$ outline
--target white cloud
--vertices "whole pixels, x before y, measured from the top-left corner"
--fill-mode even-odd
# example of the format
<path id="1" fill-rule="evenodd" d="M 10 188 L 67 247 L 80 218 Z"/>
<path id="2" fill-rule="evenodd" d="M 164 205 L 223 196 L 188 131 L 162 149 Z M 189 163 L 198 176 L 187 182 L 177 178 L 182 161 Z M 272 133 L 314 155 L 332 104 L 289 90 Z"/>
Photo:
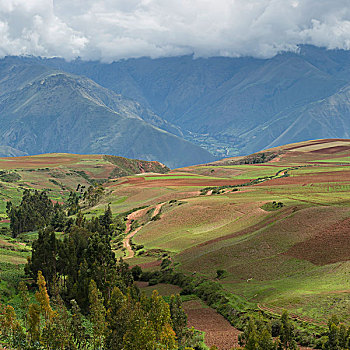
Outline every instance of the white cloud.
<path id="1" fill-rule="evenodd" d="M 259 57 L 270 57 L 283 50 L 297 50 L 298 44 L 310 44 L 332 48 L 350 49 L 350 0 L 0 0 L 0 56 L 27 54 L 45 56 L 61 56 L 69 59 L 79 56 L 85 59 L 98 59 L 110 61 L 122 58 L 146 56 L 155 57 L 178 55 L 193 53 L 197 56 L 238 56 L 247 55 Z"/>

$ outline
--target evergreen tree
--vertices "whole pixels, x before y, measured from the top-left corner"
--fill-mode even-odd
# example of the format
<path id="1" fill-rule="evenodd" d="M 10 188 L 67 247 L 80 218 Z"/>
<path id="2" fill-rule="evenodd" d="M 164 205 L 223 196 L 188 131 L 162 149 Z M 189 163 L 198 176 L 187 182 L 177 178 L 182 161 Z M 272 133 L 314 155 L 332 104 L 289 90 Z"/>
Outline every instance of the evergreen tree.
<path id="1" fill-rule="evenodd" d="M 26 188 L 23 193 L 21 202 L 18 206 L 14 206 L 11 202 L 7 202 L 7 214 L 10 220 L 10 226 L 13 237 L 14 237 L 23 232 L 27 232 L 42 228 L 48 225 L 57 212 L 63 211 L 61 207 L 58 203 L 54 205 L 47 195 L 45 191 L 41 192 L 37 191 L 32 192 Z"/>
<path id="2" fill-rule="evenodd" d="M 297 349 L 297 345 L 295 340 L 294 329 L 293 325 L 289 319 L 287 311 L 283 311 L 281 318 L 281 323 L 280 340 L 282 345 L 284 349 Z"/>
<path id="3" fill-rule="evenodd" d="M 98 349 L 103 348 L 104 337 L 106 330 L 106 321 L 105 319 L 106 315 L 106 311 L 104 305 L 104 300 L 101 293 L 98 288 L 94 280 L 91 280 L 89 287 L 89 292 L 90 314 L 90 318 L 93 325 L 93 345 L 94 349 Z"/>
<path id="4" fill-rule="evenodd" d="M 331 350 L 336 350 L 340 349 L 339 342 L 339 336 L 340 334 L 338 326 L 339 325 L 339 321 L 336 316 L 332 316 L 328 322 L 328 339 L 327 341 L 324 345 L 324 349 Z"/>
<path id="5" fill-rule="evenodd" d="M 107 232 L 111 233 L 110 225 L 113 223 L 112 214 L 112 212 L 109 204 L 108 206 L 104 213 L 99 219 L 100 224 L 104 227 Z"/>
<path id="6" fill-rule="evenodd" d="M 35 297 L 40 307 L 40 312 L 42 316 L 43 316 L 46 323 L 50 322 L 54 314 L 52 309 L 50 305 L 50 300 L 46 287 L 46 282 L 44 277 L 41 271 L 38 271 L 37 285 L 39 290 L 36 292 Z"/>
<path id="7" fill-rule="evenodd" d="M 89 239 L 88 245 L 85 254 L 85 258 L 90 272 L 90 276 L 96 283 L 99 290 L 102 291 L 105 299 L 108 300 L 114 285 L 116 284 L 117 277 L 116 262 L 115 255 L 111 248 L 110 241 L 109 237 L 95 233 Z"/>
<path id="8" fill-rule="evenodd" d="M 123 345 L 123 338 L 126 332 L 129 325 L 129 314 L 132 310 L 133 306 L 133 302 L 129 295 L 129 302 L 127 298 L 123 294 L 118 287 L 114 287 L 108 305 L 107 313 L 106 318 L 108 330 L 106 338 L 106 347 L 111 350 L 121 350 Z"/>
<path id="9" fill-rule="evenodd" d="M 123 337 L 123 350 L 156 350 L 158 347 L 156 340 L 155 330 L 149 323 L 146 316 L 145 312 L 141 306 L 140 302 L 136 302 L 134 306 L 130 311 L 129 316 L 129 324 L 127 328 L 126 332 Z"/>
<path id="10" fill-rule="evenodd" d="M 172 327 L 176 334 L 179 344 L 181 344 L 184 333 L 186 329 L 187 323 L 187 315 L 184 310 L 182 306 L 181 296 L 178 293 L 175 297 L 174 295 L 171 296 L 169 305 L 171 318 Z"/>
<path id="11" fill-rule="evenodd" d="M 76 349 L 80 350 L 81 349 L 85 349 L 87 348 L 87 344 L 88 336 L 86 331 L 86 327 L 83 324 L 82 315 L 80 311 L 80 309 L 75 299 L 71 300 L 71 316 L 70 326 L 72 337 L 72 341 Z"/>
<path id="12" fill-rule="evenodd" d="M 153 326 L 156 341 L 158 344 L 170 346 L 170 344 L 173 344 L 171 348 L 175 348 L 175 334 L 170 325 L 171 323 L 170 311 L 169 306 L 159 294 L 155 289 L 149 301 L 148 318 Z"/>
<path id="13" fill-rule="evenodd" d="M 274 342 L 270 332 L 269 331 L 266 327 L 265 327 L 259 335 L 258 338 L 258 342 L 259 350 L 274 350 L 276 349 L 276 345 Z"/>
<path id="14" fill-rule="evenodd" d="M 40 338 L 41 331 L 40 328 L 40 306 L 37 304 L 30 304 L 29 307 L 27 319 L 28 321 L 28 325 L 29 343 L 32 344 L 39 342 Z"/>
<path id="15" fill-rule="evenodd" d="M 249 321 L 247 329 L 246 327 L 245 336 L 245 344 L 244 349 L 247 350 L 257 350 L 258 348 L 258 339 L 256 326 L 253 318 L 250 318 Z"/>
<path id="16" fill-rule="evenodd" d="M 38 273 L 40 270 L 47 282 L 50 291 L 57 280 L 57 261 L 59 246 L 60 242 L 56 238 L 55 233 L 52 228 L 48 228 L 39 231 L 38 238 L 37 240 L 33 242 L 32 249 L 32 257 L 29 259 L 24 271 L 33 278 L 38 275 Z"/>
<path id="17" fill-rule="evenodd" d="M 26 313 L 28 309 L 29 305 L 29 295 L 27 286 L 25 282 L 21 281 L 19 284 L 18 289 L 21 302 L 21 308 L 24 316 L 23 317 L 25 328 L 27 328 L 27 320 Z"/>

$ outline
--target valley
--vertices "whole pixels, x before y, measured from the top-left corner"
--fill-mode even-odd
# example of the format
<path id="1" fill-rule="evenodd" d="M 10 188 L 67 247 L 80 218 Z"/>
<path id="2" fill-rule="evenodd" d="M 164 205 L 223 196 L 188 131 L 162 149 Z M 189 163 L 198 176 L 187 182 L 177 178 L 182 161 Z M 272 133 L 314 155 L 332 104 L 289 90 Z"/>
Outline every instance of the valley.
<path id="1" fill-rule="evenodd" d="M 24 277 L 23 267 L 31 250 L 30 244 L 37 236 L 37 232 L 23 233 L 11 239 L 6 208 L 8 199 L 18 204 L 24 188 L 46 190 L 50 199 L 60 203 L 67 202 L 70 192 L 83 193 L 90 185 L 103 185 L 103 196 L 95 203 L 88 205 L 83 200 L 81 208 L 85 218 L 90 219 L 102 214 L 109 204 L 115 220 L 125 215 L 125 232 L 112 238 L 111 245 L 117 258 L 123 257 L 130 266 L 139 265 L 145 274 L 149 274 L 150 287 L 144 282 L 139 282 L 142 290 L 159 288 L 165 297 L 169 288 L 179 288 L 163 282 L 167 278 L 173 281 L 175 275 L 166 275 L 164 267 L 171 268 L 171 273 L 192 276 L 193 283 L 216 283 L 234 311 L 230 317 L 218 300 L 206 302 L 239 328 L 246 314 L 262 312 L 265 317 L 277 318 L 286 309 L 297 324 L 304 342 L 310 332 L 324 333 L 328 318 L 336 314 L 344 324 L 349 325 L 350 227 L 350 141 L 346 139 L 327 139 L 297 143 L 270 149 L 261 153 L 246 157 L 227 158 L 220 161 L 172 170 L 157 162 L 130 161 L 125 158 L 93 155 L 51 154 L 29 157 L 1 158 L 0 194 L 3 200 L 0 209 L 0 250 L 0 294 L 3 302 L 16 303 L 15 284 Z M 202 303 L 193 285 L 181 287 L 190 291 L 182 296 L 186 302 Z M 268 162 L 262 162 L 267 156 Z M 64 237 L 64 232 L 57 234 Z"/>

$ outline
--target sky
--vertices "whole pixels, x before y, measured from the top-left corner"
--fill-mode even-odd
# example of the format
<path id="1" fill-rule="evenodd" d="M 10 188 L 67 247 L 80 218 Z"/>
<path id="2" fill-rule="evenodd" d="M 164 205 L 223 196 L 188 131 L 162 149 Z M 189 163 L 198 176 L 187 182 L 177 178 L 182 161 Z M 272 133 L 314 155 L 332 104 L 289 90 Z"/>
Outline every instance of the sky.
<path id="1" fill-rule="evenodd" d="M 80 57 L 85 60 L 98 60 L 109 62 L 125 58 L 148 56 L 154 58 L 192 54 L 196 57 L 225 56 L 233 57 L 248 56 L 267 58 L 273 56 L 282 51 L 297 51 L 300 44 L 309 44 L 334 49 L 350 50 L 350 0 L 0 0 L 0 57 L 8 55 L 30 55 L 48 57 L 63 57 L 68 60 Z"/>

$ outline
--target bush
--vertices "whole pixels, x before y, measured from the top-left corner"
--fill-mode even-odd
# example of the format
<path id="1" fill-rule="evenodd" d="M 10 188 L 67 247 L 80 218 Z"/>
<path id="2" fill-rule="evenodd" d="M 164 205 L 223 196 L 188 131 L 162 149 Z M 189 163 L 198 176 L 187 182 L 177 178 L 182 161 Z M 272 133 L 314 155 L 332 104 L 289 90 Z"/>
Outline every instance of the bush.
<path id="1" fill-rule="evenodd" d="M 159 213 L 150 219 L 152 220 L 150 221 L 156 221 L 161 219 L 160 213 Z"/>
<path id="2" fill-rule="evenodd" d="M 227 271 L 222 269 L 219 269 L 215 272 L 217 273 L 216 277 L 217 279 L 221 279 L 225 277 L 227 275 Z"/>
<path id="3" fill-rule="evenodd" d="M 135 281 L 138 281 L 140 278 L 142 274 L 142 270 L 140 266 L 138 265 L 134 266 L 131 270 L 131 272 Z"/>
<path id="4" fill-rule="evenodd" d="M 266 203 L 260 208 L 266 211 L 273 211 L 281 209 L 285 205 L 281 202 L 280 202 L 272 201 L 274 202 Z"/>

